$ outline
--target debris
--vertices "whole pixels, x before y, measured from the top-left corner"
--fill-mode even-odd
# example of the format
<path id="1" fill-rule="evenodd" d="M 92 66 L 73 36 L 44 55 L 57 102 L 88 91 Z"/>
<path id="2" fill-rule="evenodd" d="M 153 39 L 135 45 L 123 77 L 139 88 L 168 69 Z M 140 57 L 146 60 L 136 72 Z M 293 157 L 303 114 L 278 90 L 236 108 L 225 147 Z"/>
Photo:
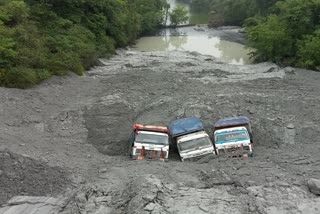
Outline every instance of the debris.
<path id="1" fill-rule="evenodd" d="M 288 129 L 294 129 L 295 127 L 295 125 L 291 123 L 290 122 L 287 126 Z"/>
<path id="2" fill-rule="evenodd" d="M 317 195 L 320 195 L 320 180 L 314 179 L 309 179 L 307 183 L 308 185 L 308 187 L 310 191 L 311 192 Z"/>

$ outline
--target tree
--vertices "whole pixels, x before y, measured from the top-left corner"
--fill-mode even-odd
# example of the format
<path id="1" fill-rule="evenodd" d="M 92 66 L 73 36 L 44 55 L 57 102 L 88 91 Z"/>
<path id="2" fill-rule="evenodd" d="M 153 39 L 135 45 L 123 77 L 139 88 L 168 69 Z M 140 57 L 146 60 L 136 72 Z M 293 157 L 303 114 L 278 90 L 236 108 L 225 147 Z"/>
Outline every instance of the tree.
<path id="1" fill-rule="evenodd" d="M 299 41 L 298 44 L 298 54 L 297 52 L 298 58 L 298 66 L 314 69 L 320 66 L 320 27 L 319 29 L 315 31 L 312 35 L 308 35 L 304 36 L 303 40 Z"/>
<path id="2" fill-rule="evenodd" d="M 180 5 L 178 5 L 173 11 L 169 13 L 171 22 L 172 25 L 176 27 L 177 25 L 182 24 L 188 21 L 189 19 L 188 14 L 188 10 L 184 7 Z"/>

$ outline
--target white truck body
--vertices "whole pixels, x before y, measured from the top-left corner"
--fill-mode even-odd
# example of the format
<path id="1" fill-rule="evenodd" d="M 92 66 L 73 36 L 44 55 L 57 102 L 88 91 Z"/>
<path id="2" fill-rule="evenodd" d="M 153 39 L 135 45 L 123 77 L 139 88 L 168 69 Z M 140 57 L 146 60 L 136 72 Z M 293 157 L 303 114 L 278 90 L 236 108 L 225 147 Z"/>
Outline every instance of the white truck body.
<path id="1" fill-rule="evenodd" d="M 176 140 L 179 153 L 182 161 L 189 158 L 198 157 L 204 155 L 211 154 L 215 155 L 215 152 L 212 141 L 210 139 L 209 135 L 204 131 L 200 131 L 194 133 L 183 135 L 179 137 L 178 136 Z"/>
<path id="2" fill-rule="evenodd" d="M 142 131 L 138 130 L 134 133 L 135 135 L 134 140 L 132 144 L 131 155 L 133 159 L 137 159 L 137 157 L 141 155 L 143 148 L 145 154 L 142 154 L 148 158 L 160 158 L 162 152 L 164 159 L 168 159 L 169 151 L 169 136 L 167 133 L 152 131 Z M 156 157 L 151 157 L 154 156 Z"/>

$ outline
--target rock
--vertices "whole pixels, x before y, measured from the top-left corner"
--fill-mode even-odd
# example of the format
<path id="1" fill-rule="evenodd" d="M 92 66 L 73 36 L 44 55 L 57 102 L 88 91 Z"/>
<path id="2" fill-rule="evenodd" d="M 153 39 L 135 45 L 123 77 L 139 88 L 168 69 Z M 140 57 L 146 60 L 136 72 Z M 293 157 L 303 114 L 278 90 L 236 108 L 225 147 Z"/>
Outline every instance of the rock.
<path id="1" fill-rule="evenodd" d="M 104 173 L 108 171 L 108 169 L 106 168 L 102 168 L 104 169 L 100 169 L 99 172 L 100 173 Z"/>
<path id="2" fill-rule="evenodd" d="M 209 212 L 210 209 L 209 208 L 202 205 L 197 206 L 199 207 L 199 209 L 205 212 Z"/>
<path id="3" fill-rule="evenodd" d="M 156 205 L 155 203 L 149 203 L 149 204 L 145 206 L 144 210 L 147 211 L 153 211 Z"/>
<path id="4" fill-rule="evenodd" d="M 255 113 L 254 110 L 250 109 L 246 110 L 251 114 L 254 114 Z"/>
<path id="5" fill-rule="evenodd" d="M 320 195 L 320 180 L 314 179 L 309 179 L 307 185 L 308 183 L 308 187 L 310 191 L 311 192 L 317 195 Z"/>
<path id="6" fill-rule="evenodd" d="M 290 75 L 294 75 L 295 73 L 295 69 L 291 67 L 288 67 L 284 68 L 284 70 L 285 74 Z"/>
<path id="7" fill-rule="evenodd" d="M 87 158 L 91 158 L 91 154 L 89 154 L 88 153 Z"/>
<path id="8" fill-rule="evenodd" d="M 75 199 L 78 203 L 83 204 L 85 204 L 87 201 L 85 193 L 81 193 L 77 195 L 76 195 Z"/>
<path id="9" fill-rule="evenodd" d="M 88 203 L 87 205 L 86 203 L 85 209 L 87 213 L 94 212 L 96 209 L 96 205 L 93 203 Z"/>
<path id="10" fill-rule="evenodd" d="M 111 214 L 112 213 L 112 209 L 108 207 L 101 206 L 94 214 Z"/>
<path id="11" fill-rule="evenodd" d="M 1 169 L 0 171 L 0 176 L 4 173 Z"/>
<path id="12" fill-rule="evenodd" d="M 149 202 L 154 200 L 155 196 L 153 195 L 146 195 L 142 197 L 143 199 Z"/>
<path id="13" fill-rule="evenodd" d="M 16 196 L 11 199 L 2 207 L 0 207 L 0 213 L 3 214 L 13 214 L 11 213 L 18 214 L 31 213 L 36 214 L 53 213 L 57 213 L 67 204 L 68 198 L 61 198 L 43 197 L 21 196 Z"/>
<path id="14" fill-rule="evenodd" d="M 278 181 L 276 182 L 278 186 L 282 187 L 286 187 L 286 188 L 291 186 L 289 183 L 281 181 Z"/>
<path id="15" fill-rule="evenodd" d="M 290 122 L 287 126 L 288 129 L 294 129 L 295 127 L 295 125 L 291 123 Z"/>
<path id="16" fill-rule="evenodd" d="M 196 31 L 205 31 L 205 29 L 200 27 L 197 27 L 193 29 Z"/>
<path id="17" fill-rule="evenodd" d="M 275 71 L 277 69 L 274 67 L 269 68 L 267 71 L 263 72 L 265 73 L 270 73 Z"/>
<path id="18" fill-rule="evenodd" d="M 100 196 L 102 197 L 98 197 L 95 199 L 96 203 L 98 203 L 107 202 L 107 203 L 111 202 L 112 199 L 111 196 Z"/>

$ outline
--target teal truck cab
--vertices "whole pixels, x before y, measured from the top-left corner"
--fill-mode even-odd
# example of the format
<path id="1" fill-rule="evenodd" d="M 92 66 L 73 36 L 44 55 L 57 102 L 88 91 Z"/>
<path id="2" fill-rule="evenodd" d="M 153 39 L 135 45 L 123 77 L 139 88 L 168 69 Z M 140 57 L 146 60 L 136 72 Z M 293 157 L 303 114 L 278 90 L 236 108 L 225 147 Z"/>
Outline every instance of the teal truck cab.
<path id="1" fill-rule="evenodd" d="M 222 152 L 230 154 L 230 152 L 232 156 L 241 156 L 246 157 L 248 156 L 253 157 L 252 142 L 252 133 L 251 129 L 250 120 L 246 117 L 233 117 L 231 118 L 226 118 L 218 120 L 214 125 L 214 140 L 216 149 L 218 154 Z"/>

